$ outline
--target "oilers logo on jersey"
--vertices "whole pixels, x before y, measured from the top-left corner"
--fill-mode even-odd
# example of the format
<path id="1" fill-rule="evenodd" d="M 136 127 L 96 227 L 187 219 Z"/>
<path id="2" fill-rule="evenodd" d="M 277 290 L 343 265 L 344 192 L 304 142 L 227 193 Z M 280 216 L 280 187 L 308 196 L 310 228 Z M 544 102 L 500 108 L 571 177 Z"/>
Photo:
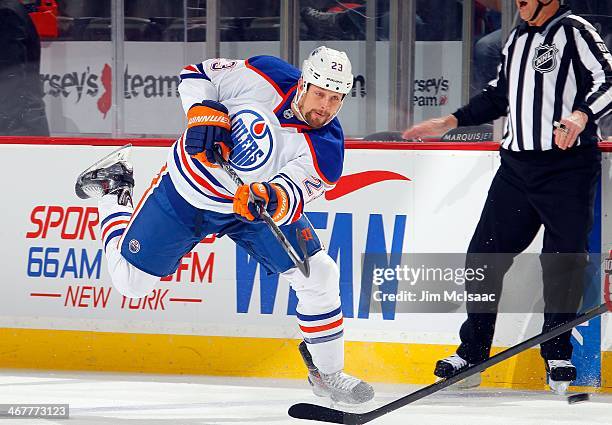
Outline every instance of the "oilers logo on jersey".
<path id="1" fill-rule="evenodd" d="M 269 125 L 264 117 L 256 111 L 248 109 L 244 109 L 232 116 L 232 138 L 234 142 L 234 146 L 230 158 L 230 162 L 237 170 L 248 172 L 256 169 L 262 166 L 269 159 L 272 152 L 274 143 L 272 132 Z"/>

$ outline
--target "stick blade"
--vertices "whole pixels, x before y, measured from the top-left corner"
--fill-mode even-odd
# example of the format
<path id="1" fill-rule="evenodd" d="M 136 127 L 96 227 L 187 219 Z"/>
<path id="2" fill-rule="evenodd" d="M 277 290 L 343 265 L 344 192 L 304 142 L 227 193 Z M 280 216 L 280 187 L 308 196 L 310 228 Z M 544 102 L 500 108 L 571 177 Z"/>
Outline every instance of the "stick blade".
<path id="1" fill-rule="evenodd" d="M 342 411 L 308 403 L 299 403 L 290 407 L 288 414 L 293 418 L 340 424 L 355 425 L 359 425 L 365 422 L 361 422 L 361 415 Z"/>

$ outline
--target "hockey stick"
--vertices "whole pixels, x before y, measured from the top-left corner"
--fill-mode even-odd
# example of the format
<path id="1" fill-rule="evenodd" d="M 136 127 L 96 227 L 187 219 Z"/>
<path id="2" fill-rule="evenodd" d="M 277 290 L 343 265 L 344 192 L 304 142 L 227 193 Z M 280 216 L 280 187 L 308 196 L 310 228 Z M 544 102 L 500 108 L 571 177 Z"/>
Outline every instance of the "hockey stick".
<path id="1" fill-rule="evenodd" d="M 363 413 L 351 413 L 306 403 L 292 405 L 288 412 L 290 416 L 296 418 L 341 424 L 354 425 L 364 424 L 452 385 L 468 377 L 480 372 L 530 348 L 547 341 L 571 329 L 608 311 L 607 304 L 605 303 L 599 306 L 579 315 L 573 320 L 530 338 L 497 354 L 482 362 L 474 365 L 451 377 L 439 381 L 371 411 Z"/>
<path id="2" fill-rule="evenodd" d="M 267 225 L 292 261 L 307 279 L 310 274 L 310 269 L 308 259 L 308 254 L 305 241 L 297 233 L 297 240 L 304 259 L 302 260 L 286 237 L 260 203 L 256 203 L 260 216 Z M 216 147 L 213 151 L 215 160 L 234 182 L 236 185 L 241 186 L 245 184 L 228 162 L 223 157 Z"/>

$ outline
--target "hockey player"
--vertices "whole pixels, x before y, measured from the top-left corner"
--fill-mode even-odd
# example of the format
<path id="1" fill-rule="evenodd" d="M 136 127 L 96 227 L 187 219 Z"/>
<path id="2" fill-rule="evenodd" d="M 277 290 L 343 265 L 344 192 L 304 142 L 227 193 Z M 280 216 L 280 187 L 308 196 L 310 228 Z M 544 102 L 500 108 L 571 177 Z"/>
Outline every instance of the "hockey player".
<path id="1" fill-rule="evenodd" d="M 300 351 L 309 369 L 308 379 L 316 395 L 330 397 L 337 401 L 356 404 L 370 400 L 375 393 L 370 385 L 343 372 L 344 362 L 343 320 L 339 292 L 339 273 L 336 265 L 323 248 L 311 224 L 303 214 L 303 206 L 333 187 L 342 173 L 344 152 L 342 128 L 336 116 L 353 84 L 350 61 L 345 53 L 320 46 L 305 60 L 301 71 L 274 56 L 258 56 L 243 60 L 212 59 L 185 67 L 180 74 L 179 92 L 187 119 L 187 129 L 169 150 L 167 161 L 134 209 L 131 202 L 133 185 L 132 168 L 125 155 L 127 149 L 120 149 L 87 169 L 77 178 L 76 191 L 81 198 L 99 198 L 102 239 L 110 273 L 115 287 L 126 297 L 143 297 L 153 289 L 159 278 L 174 273 L 182 258 L 207 234 L 227 235 L 256 259 L 270 273 L 280 273 L 288 280 L 298 296 L 297 319 L 303 336 Z M 306 277 L 296 268 L 266 225 L 261 221 L 255 201 L 263 206 L 293 245 L 297 246 L 297 233 L 306 242 L 310 265 L 310 276 Z M 216 163 L 212 150 L 218 148 L 246 184 L 235 189 L 232 181 Z"/>

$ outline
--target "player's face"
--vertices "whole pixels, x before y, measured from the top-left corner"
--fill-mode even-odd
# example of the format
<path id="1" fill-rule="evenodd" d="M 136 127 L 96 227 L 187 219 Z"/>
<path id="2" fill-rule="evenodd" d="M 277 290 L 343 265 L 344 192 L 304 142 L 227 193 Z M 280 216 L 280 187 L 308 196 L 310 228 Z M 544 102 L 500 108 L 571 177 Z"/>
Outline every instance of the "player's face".
<path id="1" fill-rule="evenodd" d="M 302 98 L 299 105 L 300 111 L 310 126 L 314 128 L 320 128 L 328 121 L 330 117 L 336 113 L 340 107 L 342 102 L 342 94 L 319 87 L 313 84 L 310 84 L 307 91 Z"/>

